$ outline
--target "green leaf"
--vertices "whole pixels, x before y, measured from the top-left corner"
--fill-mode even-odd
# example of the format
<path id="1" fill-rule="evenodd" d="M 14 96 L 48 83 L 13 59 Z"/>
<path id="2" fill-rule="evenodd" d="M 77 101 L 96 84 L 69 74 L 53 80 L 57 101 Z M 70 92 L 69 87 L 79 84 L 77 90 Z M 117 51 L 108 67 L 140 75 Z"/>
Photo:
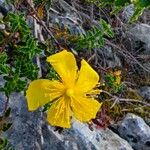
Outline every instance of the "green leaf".
<path id="1" fill-rule="evenodd" d="M 0 65 L 0 75 L 4 74 L 8 74 L 10 69 L 9 68 L 8 66 L 1 64 Z"/>
<path id="2" fill-rule="evenodd" d="M 142 14 L 144 10 L 144 8 L 136 8 L 136 9 L 133 15 L 130 20 L 130 22 L 135 22 L 138 18 L 141 14 L 142 16 Z"/>
<path id="3" fill-rule="evenodd" d="M 4 132 L 8 130 L 12 125 L 12 123 L 4 123 L 2 131 Z"/>
<path id="4" fill-rule="evenodd" d="M 1 52 L 3 53 L 0 53 L 0 64 L 5 64 L 7 60 L 7 54 L 5 52 Z"/>
<path id="5" fill-rule="evenodd" d="M 6 117 L 6 118 L 10 116 L 11 110 L 10 106 L 6 111 L 4 116 Z"/>
<path id="6" fill-rule="evenodd" d="M 130 3 L 130 0 L 115 0 L 114 4 L 115 4 L 116 7 L 120 7 L 121 6 L 122 7 L 127 6 L 125 5 Z"/>
<path id="7" fill-rule="evenodd" d="M 8 142 L 8 140 L 4 138 L 0 138 L 0 149 L 3 150 L 3 148 L 5 148 Z"/>
<path id="8" fill-rule="evenodd" d="M 108 24 L 107 23 L 105 20 L 101 19 L 100 22 L 100 23 L 102 26 L 105 34 L 112 38 L 114 37 L 114 32 L 112 30 L 110 25 Z"/>
<path id="9" fill-rule="evenodd" d="M 51 107 L 52 103 L 53 102 L 48 102 L 50 103 L 45 104 L 43 109 L 42 112 L 45 112 L 46 111 Z"/>

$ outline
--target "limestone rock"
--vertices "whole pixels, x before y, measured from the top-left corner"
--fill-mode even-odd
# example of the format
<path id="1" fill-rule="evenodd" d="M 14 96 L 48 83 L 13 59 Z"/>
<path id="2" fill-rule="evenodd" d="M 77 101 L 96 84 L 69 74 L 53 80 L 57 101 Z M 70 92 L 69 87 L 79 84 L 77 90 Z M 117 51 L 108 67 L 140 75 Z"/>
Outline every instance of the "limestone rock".
<path id="1" fill-rule="evenodd" d="M 144 44 L 145 51 L 141 53 L 148 55 L 150 55 L 150 25 L 146 24 L 139 23 L 141 24 L 136 24 L 135 26 L 131 28 L 130 33 L 130 34 L 133 39 L 133 41 L 140 41 L 144 43 L 145 45 Z"/>
<path id="2" fill-rule="evenodd" d="M 0 116 L 2 116 L 4 112 L 6 101 L 6 97 L 4 92 L 0 92 Z"/>
<path id="3" fill-rule="evenodd" d="M 126 23 L 129 22 L 134 13 L 134 5 L 132 4 L 128 6 L 124 8 L 124 9 L 121 16 L 122 16 L 123 23 L 124 22 Z"/>
<path id="4" fill-rule="evenodd" d="M 140 88 L 139 92 L 141 96 L 147 100 L 149 100 L 150 102 L 150 86 L 144 86 Z"/>
<path id="5" fill-rule="evenodd" d="M 109 67 L 107 68 L 121 67 L 122 66 L 120 58 L 118 57 L 115 51 L 113 51 L 112 47 L 105 45 L 106 46 L 100 49 L 99 48 L 97 52 L 101 59 L 102 58 L 104 57 L 105 59 L 105 65 L 103 65 Z"/>
<path id="6" fill-rule="evenodd" d="M 119 136 L 108 129 L 104 130 L 102 130 L 94 128 L 93 131 L 90 130 L 87 124 L 84 124 L 77 121 L 73 121 L 72 128 L 70 129 L 64 129 L 62 133 L 58 133 L 58 132 L 54 130 L 56 128 L 49 126 L 46 122 L 46 120 L 44 120 L 43 113 L 39 110 L 35 112 L 29 112 L 27 108 L 26 100 L 23 95 L 24 94 L 17 94 L 15 93 L 11 95 L 10 100 L 10 106 L 12 109 L 11 120 L 13 124 L 11 128 L 3 134 L 3 137 L 7 137 L 11 145 L 17 150 L 35 150 L 33 149 L 40 150 L 84 150 L 133 150 L 129 144 L 124 140 L 119 137 Z"/>
<path id="7" fill-rule="evenodd" d="M 118 123 L 117 129 L 119 133 L 120 136 L 129 142 L 130 145 L 136 150 L 150 150 L 150 128 L 141 117 L 139 117 L 133 114 L 127 114 L 127 115 L 122 121 Z"/>

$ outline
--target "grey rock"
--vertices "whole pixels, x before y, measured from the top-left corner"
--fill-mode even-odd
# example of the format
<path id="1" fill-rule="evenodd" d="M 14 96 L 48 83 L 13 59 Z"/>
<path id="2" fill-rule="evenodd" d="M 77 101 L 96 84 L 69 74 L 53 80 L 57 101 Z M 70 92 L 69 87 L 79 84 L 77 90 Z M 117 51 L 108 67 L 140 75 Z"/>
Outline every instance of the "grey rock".
<path id="1" fill-rule="evenodd" d="M 93 131 L 90 130 L 87 124 L 85 124 L 78 122 L 74 122 L 73 125 L 73 129 L 75 133 L 74 135 L 78 136 L 79 137 L 85 142 L 87 146 L 89 145 L 93 146 L 92 147 L 88 147 L 85 149 L 91 150 L 93 148 L 97 150 L 130 150 L 132 149 L 126 141 L 121 139 L 118 135 L 112 132 L 111 130 L 107 129 L 106 130 L 93 128 Z"/>
<path id="2" fill-rule="evenodd" d="M 79 34 L 84 34 L 85 32 L 81 25 L 78 23 L 78 19 L 74 16 L 68 15 L 68 14 L 65 16 L 56 16 L 51 19 L 51 22 L 54 24 L 56 24 L 63 28 L 66 27 L 68 28 L 71 34 L 76 34 L 74 35 Z"/>
<path id="3" fill-rule="evenodd" d="M 130 29 L 130 34 L 134 42 L 135 41 L 140 41 L 144 43 L 145 45 L 144 44 L 145 52 L 144 50 L 143 54 L 150 55 L 150 25 L 146 24 L 145 24 L 139 23 L 141 24 L 136 24 L 135 26 Z"/>
<path id="4" fill-rule="evenodd" d="M 104 58 L 104 62 L 105 62 L 104 66 L 106 67 L 106 66 L 111 68 L 118 67 L 122 66 L 120 58 L 117 56 L 116 52 L 114 52 L 112 48 L 109 46 L 105 45 L 105 47 L 97 50 L 98 54 L 102 60 L 102 58 Z"/>
<path id="5" fill-rule="evenodd" d="M 6 0 L 0 0 L 0 5 L 2 5 L 5 1 Z"/>
<path id="6" fill-rule="evenodd" d="M 0 24 L 0 30 L 4 30 L 5 29 L 5 25 L 4 24 Z"/>
<path id="7" fill-rule="evenodd" d="M 58 25 L 61 28 L 67 27 L 67 28 L 71 34 L 84 34 L 85 32 L 83 28 L 82 27 L 82 19 L 80 15 L 78 13 L 73 7 L 63 0 L 59 0 L 57 3 L 57 7 L 58 6 L 61 8 L 56 10 L 59 10 L 57 11 L 53 9 L 50 9 L 49 22 L 51 22 L 50 26 L 54 26 Z M 58 11 L 62 9 L 64 11 Z"/>
<path id="8" fill-rule="evenodd" d="M 4 16 L 6 16 L 8 12 L 8 11 L 5 6 L 3 6 L 4 4 L 0 4 L 0 20 L 2 20 Z M 1 27 L 2 30 L 4 27 Z M 2 24 L 2 23 L 1 23 Z M 2 25 L 1 25 L 2 26 Z M 3 26 L 4 26 L 4 25 Z"/>
<path id="9" fill-rule="evenodd" d="M 148 70 L 150 70 L 150 62 L 147 62 L 143 63 L 143 66 Z M 150 75 L 149 73 L 148 76 Z"/>
<path id="10" fill-rule="evenodd" d="M 34 149 L 39 150 L 41 146 L 41 124 L 41 113 L 39 112 L 28 112 L 26 101 L 22 94 L 17 94 L 15 93 L 11 95 L 9 100 L 10 102 L 10 106 L 12 110 L 11 115 L 10 121 L 12 122 L 12 127 L 6 132 L 4 132 L 3 137 L 8 137 L 8 139 L 12 146 L 17 150 L 32 150 Z"/>
<path id="11" fill-rule="evenodd" d="M 150 86 L 144 86 L 139 89 L 139 93 L 144 99 L 145 97 L 145 99 L 150 101 Z"/>
<path id="12" fill-rule="evenodd" d="M 0 92 L 0 116 L 2 116 L 5 110 L 6 100 L 7 99 L 4 92 Z"/>
<path id="13" fill-rule="evenodd" d="M 27 16 L 27 24 L 31 29 L 34 29 L 34 22 L 34 18 L 30 16 Z M 34 30 L 32 32 L 32 34 L 34 34 Z"/>
<path id="14" fill-rule="evenodd" d="M 0 6 L 4 8 L 2 9 L 5 9 L 5 14 L 9 11 L 10 11 L 14 10 L 14 6 L 10 3 L 7 3 L 6 0 L 0 0 Z"/>
<path id="15" fill-rule="evenodd" d="M 29 112 L 27 108 L 26 100 L 23 95 L 24 94 L 17 94 L 15 93 L 10 96 L 10 106 L 12 109 L 11 120 L 13 124 L 11 128 L 2 135 L 2 137 L 7 137 L 10 142 L 11 145 L 17 150 L 133 150 L 129 144 L 124 140 L 119 137 L 119 136 L 108 129 L 104 130 L 93 128 L 93 131 L 90 130 L 87 124 L 84 124 L 74 120 L 71 129 L 64 129 L 62 133 L 61 134 L 54 130 L 55 128 L 48 125 L 46 122 L 42 112 L 39 110 L 35 112 Z"/>
<path id="16" fill-rule="evenodd" d="M 128 22 L 129 22 L 134 13 L 135 9 L 134 10 L 134 5 L 132 4 L 124 8 L 123 12 L 122 13 L 122 18 L 123 22 L 127 23 Z"/>
<path id="17" fill-rule="evenodd" d="M 128 141 L 131 146 L 136 150 L 150 150 L 150 128 L 145 122 L 142 118 L 130 113 L 131 114 L 127 114 L 125 118 L 120 122 L 118 123 L 117 128 L 119 135 L 123 138 Z"/>
<path id="18" fill-rule="evenodd" d="M 0 92 L 0 116 L 2 116 L 5 110 L 3 109 L 5 109 L 5 105 L 7 100 L 7 97 L 6 97 L 4 92 Z M 0 77 L 0 88 L 2 88 L 4 84 L 4 82 L 3 77 Z"/>

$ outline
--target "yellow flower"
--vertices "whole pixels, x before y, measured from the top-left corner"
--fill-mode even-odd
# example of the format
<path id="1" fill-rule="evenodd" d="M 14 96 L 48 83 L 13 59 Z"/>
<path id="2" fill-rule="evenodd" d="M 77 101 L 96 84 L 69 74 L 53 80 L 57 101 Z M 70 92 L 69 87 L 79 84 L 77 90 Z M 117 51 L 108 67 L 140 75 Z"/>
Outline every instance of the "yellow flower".
<path id="1" fill-rule="evenodd" d="M 59 126 L 65 128 L 71 128 L 70 121 L 72 116 L 79 120 L 83 122 L 87 122 L 96 117 L 96 114 L 100 108 L 102 104 L 95 100 L 93 95 L 100 93 L 100 90 L 96 89 L 96 85 L 98 84 L 99 78 L 98 74 L 92 69 L 88 63 L 84 60 L 81 61 L 81 67 L 79 72 L 78 69 L 75 58 L 73 54 L 64 50 L 63 51 L 48 57 L 47 60 L 53 67 L 60 77 L 60 81 L 44 79 L 34 80 L 36 81 L 31 82 L 27 90 L 27 96 L 28 107 L 30 111 L 33 111 L 49 102 L 53 102 L 51 106 L 48 111 L 47 119 L 50 124 L 54 126 Z"/>
<path id="2" fill-rule="evenodd" d="M 121 71 L 119 70 L 117 71 L 116 71 L 113 73 L 116 79 L 115 78 L 116 81 L 114 82 L 118 85 L 120 85 L 121 81 Z"/>

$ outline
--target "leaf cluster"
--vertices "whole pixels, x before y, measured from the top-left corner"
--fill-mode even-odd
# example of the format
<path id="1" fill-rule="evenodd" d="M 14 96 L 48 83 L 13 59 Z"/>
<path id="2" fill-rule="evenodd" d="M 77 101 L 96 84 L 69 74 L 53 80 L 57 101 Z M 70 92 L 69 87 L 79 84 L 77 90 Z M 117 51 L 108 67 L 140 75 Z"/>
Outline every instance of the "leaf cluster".
<path id="1" fill-rule="evenodd" d="M 105 90 L 109 91 L 111 93 L 115 94 L 121 92 L 123 89 L 123 85 L 120 80 L 121 80 L 121 75 L 117 76 L 113 73 L 107 73 L 105 76 Z M 119 83 L 118 81 L 119 79 Z"/>
<path id="2" fill-rule="evenodd" d="M 23 14 L 16 14 L 10 13 L 5 23 L 7 24 L 11 24 L 7 28 L 7 32 L 9 32 L 9 36 L 6 36 L 4 42 L 2 42 L 0 46 L 4 47 L 3 48 L 3 52 L 0 55 L 0 61 L 1 65 L 0 70 L 0 74 L 3 75 L 4 80 L 6 81 L 4 86 L 1 89 L 1 91 L 4 91 L 7 96 L 9 96 L 11 92 L 17 92 L 22 91 L 25 89 L 27 82 L 28 79 L 33 80 L 37 78 L 38 70 L 35 60 L 36 55 L 41 52 L 39 46 L 38 48 L 38 43 L 36 39 L 34 39 L 28 26 L 25 20 L 25 18 Z"/>
<path id="3" fill-rule="evenodd" d="M 9 145 L 9 141 L 5 138 L 0 138 L 0 150 L 14 150 L 14 148 L 13 147 Z"/>
<path id="4" fill-rule="evenodd" d="M 114 37 L 114 34 L 112 30 L 110 25 L 105 22 L 107 21 L 101 20 L 100 21 L 100 27 L 97 27 L 95 26 L 84 34 L 80 35 L 76 38 L 78 40 L 74 41 L 75 47 L 76 50 L 80 50 L 84 49 L 89 50 L 96 48 L 100 48 L 104 46 L 105 40 L 105 38 L 106 36 L 111 38 Z"/>

